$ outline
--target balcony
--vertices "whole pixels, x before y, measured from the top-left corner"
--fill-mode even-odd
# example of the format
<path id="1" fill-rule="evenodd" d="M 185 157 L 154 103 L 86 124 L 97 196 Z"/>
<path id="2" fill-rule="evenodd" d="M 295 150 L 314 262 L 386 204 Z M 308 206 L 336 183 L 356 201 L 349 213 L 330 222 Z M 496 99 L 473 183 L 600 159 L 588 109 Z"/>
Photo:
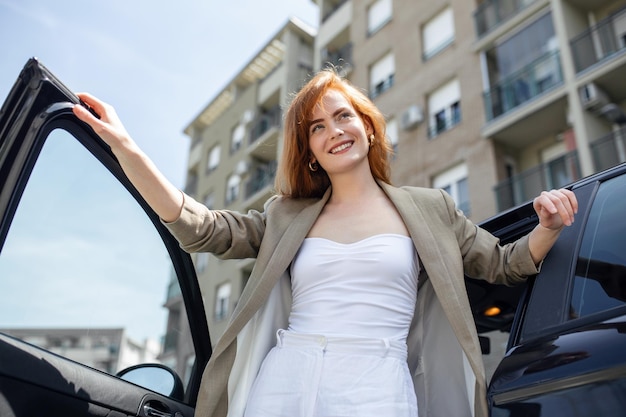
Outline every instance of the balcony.
<path id="1" fill-rule="evenodd" d="M 581 178 L 581 173 L 578 158 L 577 151 L 572 151 L 559 158 L 536 166 L 497 184 L 494 188 L 498 210 L 502 211 L 532 199 L 544 190 L 561 187 Z M 622 126 L 617 130 L 599 138 L 590 144 L 594 165 L 595 172 L 601 171 L 626 161 L 626 126 Z"/>
<path id="2" fill-rule="evenodd" d="M 543 56 L 520 70 L 505 78 L 496 84 L 488 91 L 484 93 L 485 110 L 488 122 L 513 110 L 557 86 L 562 84 L 563 79 L 558 52 L 553 52 Z"/>
<path id="3" fill-rule="evenodd" d="M 599 63 L 607 60 L 626 50 L 626 29 L 624 29 L 623 22 L 626 17 L 626 8 L 619 13 L 611 16 L 580 34 L 570 41 L 571 48 L 576 72 L 579 73 Z"/>
<path id="4" fill-rule="evenodd" d="M 279 127 L 281 122 L 281 111 L 280 106 L 276 106 L 271 109 L 267 111 L 261 113 L 261 115 L 255 120 L 250 132 L 250 138 L 249 143 L 252 144 L 260 138 L 273 127 Z"/>
<path id="5" fill-rule="evenodd" d="M 264 202 L 270 196 L 277 169 L 277 161 L 274 160 L 266 164 L 256 166 L 256 168 L 252 171 L 250 176 L 245 185 L 245 205 L 248 209 L 252 208 L 261 209 Z"/>
<path id="6" fill-rule="evenodd" d="M 593 159 L 596 171 L 600 171 L 619 164 L 626 161 L 626 126 L 621 126 L 620 128 L 611 133 L 596 140 L 590 145 Z"/>
<path id="7" fill-rule="evenodd" d="M 276 106 L 269 110 L 262 112 L 253 123 L 250 132 L 249 141 L 248 154 L 260 160 L 267 161 L 271 161 L 276 159 L 278 140 L 281 126 L 282 116 L 280 106 Z"/>
<path id="8" fill-rule="evenodd" d="M 474 18 L 477 35 L 480 38 L 504 22 L 535 1 L 536 0 L 487 0 L 480 4 L 474 14 Z"/>
<path id="9" fill-rule="evenodd" d="M 546 163 L 540 164 L 497 184 L 494 188 L 495 195 L 498 211 L 503 211 L 507 209 L 523 203 L 539 195 L 541 191 L 556 188 L 560 188 L 582 177 L 579 164 L 577 151 L 573 151 Z"/>

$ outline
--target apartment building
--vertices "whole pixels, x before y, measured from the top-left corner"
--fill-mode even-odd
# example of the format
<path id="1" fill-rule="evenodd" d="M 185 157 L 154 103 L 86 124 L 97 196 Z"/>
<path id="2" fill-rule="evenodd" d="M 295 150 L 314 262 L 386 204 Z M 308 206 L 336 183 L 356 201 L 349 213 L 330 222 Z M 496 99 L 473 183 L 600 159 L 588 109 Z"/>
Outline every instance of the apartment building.
<path id="1" fill-rule="evenodd" d="M 317 32 L 296 20 L 289 21 L 200 113 L 184 131 L 192 138 L 186 191 L 210 207 L 241 210 L 258 209 L 271 194 L 273 177 L 281 148 L 281 110 L 312 71 L 332 63 L 349 79 L 367 92 L 388 118 L 387 138 L 393 143 L 392 179 L 395 184 L 445 188 L 469 218 L 477 222 L 533 197 L 544 189 L 554 188 L 626 160 L 626 115 L 626 0 L 434 0 L 420 3 L 413 0 L 314 0 L 321 12 Z M 207 316 L 214 340 L 221 333 L 251 270 L 254 260 L 222 261 L 203 253 L 194 258 L 208 309 Z"/>
<path id="2" fill-rule="evenodd" d="M 129 367 L 142 363 L 156 362 L 160 351 L 160 343 L 155 340 L 145 340 L 141 343 L 129 338 L 125 329 L 121 328 L 18 328 L 0 328 L 0 332 L 17 338 L 51 352 L 110 374 L 114 374 Z"/>
<path id="3" fill-rule="evenodd" d="M 479 2 L 464 0 L 444 0 L 425 2 L 405 0 L 346 1 L 336 0 L 318 0 L 321 20 L 316 39 L 316 68 L 328 60 L 345 65 L 348 78 L 366 90 L 389 119 L 388 136 L 397 149 L 393 169 L 395 183 L 447 189 L 470 218 L 478 221 L 531 198 L 544 189 L 560 187 L 576 179 L 624 161 L 624 119 L 626 2 L 613 0 L 592 1 L 556 0 L 490 0 Z"/>

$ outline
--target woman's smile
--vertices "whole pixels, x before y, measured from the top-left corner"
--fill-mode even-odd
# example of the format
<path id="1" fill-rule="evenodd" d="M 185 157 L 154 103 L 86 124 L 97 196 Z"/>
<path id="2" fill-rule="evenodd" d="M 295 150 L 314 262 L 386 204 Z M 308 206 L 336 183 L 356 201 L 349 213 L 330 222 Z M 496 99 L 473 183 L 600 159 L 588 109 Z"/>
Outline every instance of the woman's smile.
<path id="1" fill-rule="evenodd" d="M 348 141 L 350 142 L 345 142 L 331 149 L 330 152 L 332 154 L 336 154 L 341 152 L 347 149 L 351 148 L 354 142 L 352 141 Z"/>

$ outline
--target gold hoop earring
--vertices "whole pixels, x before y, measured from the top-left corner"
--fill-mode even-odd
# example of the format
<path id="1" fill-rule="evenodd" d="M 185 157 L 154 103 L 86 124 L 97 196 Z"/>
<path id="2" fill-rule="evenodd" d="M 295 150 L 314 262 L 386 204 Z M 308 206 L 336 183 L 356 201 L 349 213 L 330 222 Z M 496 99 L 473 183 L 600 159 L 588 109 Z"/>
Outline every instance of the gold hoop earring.
<path id="1" fill-rule="evenodd" d="M 319 166 L 317 162 L 310 162 L 309 160 L 308 166 L 310 171 L 312 172 L 316 172 L 319 168 Z"/>
<path id="2" fill-rule="evenodd" d="M 375 141 L 375 136 L 374 134 L 370 134 L 369 139 L 368 137 L 369 141 L 367 142 L 369 142 L 369 146 L 372 147 Z"/>

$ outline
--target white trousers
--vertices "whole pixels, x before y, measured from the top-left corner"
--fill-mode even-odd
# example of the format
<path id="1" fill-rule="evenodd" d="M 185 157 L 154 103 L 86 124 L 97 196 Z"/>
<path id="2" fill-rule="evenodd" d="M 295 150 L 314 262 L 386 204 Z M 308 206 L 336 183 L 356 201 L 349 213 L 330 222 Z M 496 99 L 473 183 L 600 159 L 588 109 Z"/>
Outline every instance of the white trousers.
<path id="1" fill-rule="evenodd" d="M 282 330 L 277 333 L 277 345 L 267 354 L 249 396 L 245 417 L 417 417 L 417 403 L 414 389 L 407 363 L 407 349 L 405 343 L 386 339 L 372 339 L 299 334 Z"/>

